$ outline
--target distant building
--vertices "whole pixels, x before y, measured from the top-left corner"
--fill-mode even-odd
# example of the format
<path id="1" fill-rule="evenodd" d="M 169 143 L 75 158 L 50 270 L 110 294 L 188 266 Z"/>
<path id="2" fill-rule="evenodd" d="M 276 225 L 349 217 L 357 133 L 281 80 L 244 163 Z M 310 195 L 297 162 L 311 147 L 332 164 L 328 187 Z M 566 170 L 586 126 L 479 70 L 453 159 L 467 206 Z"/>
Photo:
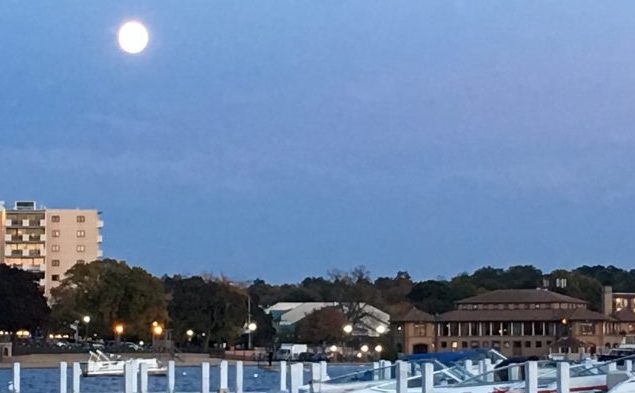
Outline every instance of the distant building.
<path id="1" fill-rule="evenodd" d="M 416 353 L 434 351 L 455 351 L 474 348 L 493 348 L 508 356 L 521 356 L 542 355 L 552 352 L 594 352 L 619 345 L 622 338 L 620 334 L 621 326 L 618 320 L 609 315 L 589 310 L 585 301 L 542 289 L 521 289 L 517 290 L 498 290 L 461 300 L 455 303 L 456 309 L 434 317 L 421 311 L 413 310 L 403 316 L 393 318 L 392 334 L 398 350 L 404 353 Z"/>
<path id="2" fill-rule="evenodd" d="M 49 209 L 42 207 L 31 201 L 17 201 L 12 209 L 7 209 L 0 204 L 0 262 L 36 273 L 40 280 L 45 296 L 50 296 L 50 289 L 58 285 L 67 270 L 76 264 L 89 262 L 99 259 L 102 255 L 101 247 L 102 238 L 100 233 L 103 223 L 97 210 L 73 209 Z"/>
<path id="3" fill-rule="evenodd" d="M 313 312 L 326 307 L 340 306 L 338 302 L 279 302 L 265 309 L 265 312 L 271 315 L 274 323 L 274 327 L 280 332 L 289 332 L 294 330 L 297 323 Z M 356 305 L 362 311 L 364 315 L 353 327 L 352 335 L 357 336 L 377 337 L 387 331 L 390 324 L 390 315 L 379 309 L 367 303 L 360 303 Z"/>
<path id="4" fill-rule="evenodd" d="M 613 317 L 620 322 L 621 328 L 621 333 L 625 335 L 635 335 L 635 293 L 629 292 L 613 292 L 611 286 L 606 286 L 603 288 L 602 301 L 602 310 L 605 315 Z"/>

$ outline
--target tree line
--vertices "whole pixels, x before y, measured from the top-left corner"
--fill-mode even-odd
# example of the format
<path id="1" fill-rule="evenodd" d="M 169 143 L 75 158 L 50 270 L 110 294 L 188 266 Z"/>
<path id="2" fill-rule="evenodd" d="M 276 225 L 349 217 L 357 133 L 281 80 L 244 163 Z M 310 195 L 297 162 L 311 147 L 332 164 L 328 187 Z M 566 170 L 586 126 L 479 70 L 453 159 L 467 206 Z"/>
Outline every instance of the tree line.
<path id="1" fill-rule="evenodd" d="M 187 277 L 181 275 L 156 277 L 139 267 L 132 267 L 121 261 L 107 259 L 86 264 L 78 264 L 68 271 L 58 287 L 52 289 L 50 303 L 44 298 L 33 274 L 0 264 L 0 330 L 15 332 L 20 329 L 43 333 L 68 331 L 70 325 L 86 316 L 90 316 L 89 330 L 91 334 L 106 338 L 114 338 L 113 326 L 123 324 L 125 338 L 149 340 L 152 336 L 151 325 L 156 321 L 169 330 L 177 343 L 194 342 L 205 350 L 216 344 L 239 344 L 244 342 L 249 299 L 252 303 L 251 318 L 258 326 L 252 337 L 256 345 L 270 346 L 276 339 L 271 318 L 262 309 L 278 302 L 338 302 L 343 306 L 338 309 L 329 308 L 307 318 L 297 326 L 293 337 L 284 337 L 285 340 L 320 341 L 336 340 L 342 331 L 336 328 L 344 323 L 359 320 L 365 313 L 359 302 L 371 304 L 393 315 L 404 313 L 413 306 L 434 315 L 454 309 L 454 301 L 496 289 L 536 288 L 546 283 L 551 290 L 588 301 L 592 309 L 600 310 L 602 285 L 611 285 L 615 291 L 635 292 L 635 270 L 626 270 L 611 266 L 584 266 L 571 270 L 558 269 L 547 274 L 530 265 L 505 268 L 483 267 L 471 273 L 461 273 L 450 279 L 440 278 L 415 282 L 407 271 L 399 271 L 395 276 L 372 279 L 369 271 L 361 265 L 347 272 L 333 271 L 322 277 L 308 277 L 299 283 L 276 285 L 257 279 L 250 283 L 236 283 L 226 278 L 202 275 Z M 566 288 L 555 286 L 558 278 L 567 280 Z"/>

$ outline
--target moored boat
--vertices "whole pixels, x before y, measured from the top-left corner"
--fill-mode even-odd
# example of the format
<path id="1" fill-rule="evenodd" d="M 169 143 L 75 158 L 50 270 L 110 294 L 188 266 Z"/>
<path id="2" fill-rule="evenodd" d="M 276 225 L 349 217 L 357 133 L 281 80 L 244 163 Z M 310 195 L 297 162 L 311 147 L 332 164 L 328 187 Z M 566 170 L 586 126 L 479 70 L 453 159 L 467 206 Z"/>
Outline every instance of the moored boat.
<path id="1" fill-rule="evenodd" d="M 90 356 L 88 361 L 82 365 L 82 373 L 84 377 L 99 376 L 123 376 L 126 362 L 135 362 L 140 368 L 142 364 L 148 365 L 148 374 L 155 375 L 166 375 L 167 369 L 157 358 L 146 358 L 123 359 L 121 356 L 109 354 L 98 350 L 89 352 Z"/>

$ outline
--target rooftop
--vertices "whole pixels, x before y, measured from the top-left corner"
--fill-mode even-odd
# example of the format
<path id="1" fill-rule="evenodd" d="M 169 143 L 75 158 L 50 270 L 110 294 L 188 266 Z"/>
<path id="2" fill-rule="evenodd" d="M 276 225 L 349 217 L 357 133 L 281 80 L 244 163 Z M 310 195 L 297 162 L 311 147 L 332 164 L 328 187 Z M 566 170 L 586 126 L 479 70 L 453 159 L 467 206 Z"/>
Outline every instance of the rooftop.
<path id="1" fill-rule="evenodd" d="M 542 289 L 503 289 L 496 290 L 460 300 L 455 303 L 459 304 L 503 303 L 564 303 L 587 304 L 583 300 Z"/>
<path id="2" fill-rule="evenodd" d="M 600 313 L 583 308 L 577 308 L 573 309 L 544 309 L 522 310 L 453 310 L 440 315 L 438 320 L 445 322 L 466 322 L 489 321 L 495 321 L 508 322 L 513 321 L 517 322 L 528 321 L 552 321 L 556 322 L 564 319 L 572 321 L 608 321 L 613 319 Z"/>
<path id="3" fill-rule="evenodd" d="M 390 319 L 394 322 L 432 322 L 435 320 L 434 316 L 419 309 L 415 307 L 413 307 L 402 315 Z"/>

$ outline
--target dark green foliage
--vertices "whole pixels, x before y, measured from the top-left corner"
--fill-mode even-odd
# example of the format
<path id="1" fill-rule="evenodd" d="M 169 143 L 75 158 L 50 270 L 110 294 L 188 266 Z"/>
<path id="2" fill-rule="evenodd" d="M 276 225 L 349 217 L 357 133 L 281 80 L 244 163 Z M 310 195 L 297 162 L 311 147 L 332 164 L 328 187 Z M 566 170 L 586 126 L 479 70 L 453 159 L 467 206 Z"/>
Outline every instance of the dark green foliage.
<path id="1" fill-rule="evenodd" d="M 33 274 L 20 269 L 11 268 L 4 264 L 0 264 L 0 330 L 7 330 L 13 332 L 22 329 L 26 329 L 33 333 L 39 328 L 43 328 L 49 317 L 50 310 L 42 293 L 37 282 L 38 280 Z"/>
<path id="2" fill-rule="evenodd" d="M 170 298 L 168 309 L 174 333 L 174 337 L 179 343 L 186 339 L 186 331 L 191 329 L 199 335 L 203 349 L 207 350 L 212 343 L 225 343 L 232 344 L 238 341 L 244 334 L 244 328 L 248 319 L 248 294 L 245 289 L 226 280 L 196 276 L 186 278 L 176 276 L 172 277 L 164 277 L 164 283 Z M 265 314 L 254 300 L 251 309 L 251 320 L 257 324 L 257 329 L 252 336 L 254 345 L 270 346 L 274 332 L 270 316 Z"/>
<path id="3" fill-rule="evenodd" d="M 152 322 L 157 321 L 163 324 L 167 324 L 167 301 L 161 281 L 141 268 L 128 266 L 125 262 L 108 259 L 85 264 L 78 264 L 68 270 L 60 286 L 51 291 L 53 299 L 53 316 L 57 328 L 65 328 L 74 321 L 81 321 L 83 315 L 91 316 L 90 330 L 102 337 L 113 337 L 113 327 L 117 322 L 125 325 L 124 337 L 148 339 L 151 334 L 150 330 Z"/>

